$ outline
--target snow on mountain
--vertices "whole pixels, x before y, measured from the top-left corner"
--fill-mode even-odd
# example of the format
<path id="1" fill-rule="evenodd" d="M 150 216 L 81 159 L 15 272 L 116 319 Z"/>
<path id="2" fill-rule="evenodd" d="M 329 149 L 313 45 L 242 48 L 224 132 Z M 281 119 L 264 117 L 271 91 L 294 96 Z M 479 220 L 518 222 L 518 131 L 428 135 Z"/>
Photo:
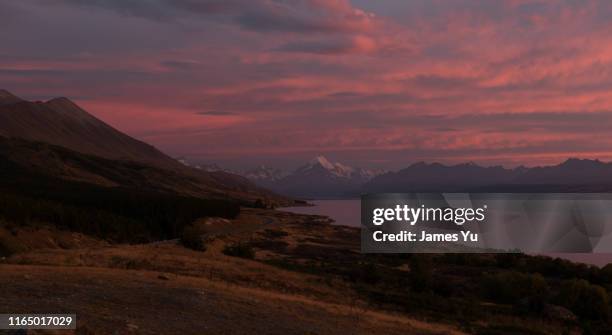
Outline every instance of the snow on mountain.
<path id="1" fill-rule="evenodd" d="M 279 180 L 286 175 L 282 170 L 275 168 L 270 167 L 263 165 L 261 165 L 253 169 L 247 171 L 242 175 L 254 181 L 274 181 Z"/>
<path id="2" fill-rule="evenodd" d="M 314 158 L 307 164 L 297 169 L 293 174 L 302 174 L 315 169 L 324 169 L 332 175 L 339 178 L 352 179 L 356 179 L 360 181 L 366 181 L 386 171 L 382 170 L 374 170 L 351 167 L 338 162 L 333 163 L 323 156 L 318 156 Z"/>
<path id="3" fill-rule="evenodd" d="M 329 161 L 326 157 L 322 156 L 317 156 L 308 163 L 306 165 L 302 166 L 295 171 L 294 174 L 301 174 L 308 173 L 314 170 L 318 169 L 322 169 L 330 173 L 331 175 L 342 178 L 351 178 L 352 174 L 354 170 L 352 167 L 346 166 L 340 163 L 333 163 Z"/>
<path id="4" fill-rule="evenodd" d="M 336 162 L 332 162 L 323 156 L 317 156 L 291 173 L 285 174 L 281 170 L 263 166 L 247 172 L 243 175 L 262 186 L 269 188 L 281 194 L 285 194 L 300 197 L 324 198 L 331 197 L 353 196 L 354 194 L 358 194 L 361 185 L 382 172 L 377 170 L 370 170 L 352 167 Z"/>

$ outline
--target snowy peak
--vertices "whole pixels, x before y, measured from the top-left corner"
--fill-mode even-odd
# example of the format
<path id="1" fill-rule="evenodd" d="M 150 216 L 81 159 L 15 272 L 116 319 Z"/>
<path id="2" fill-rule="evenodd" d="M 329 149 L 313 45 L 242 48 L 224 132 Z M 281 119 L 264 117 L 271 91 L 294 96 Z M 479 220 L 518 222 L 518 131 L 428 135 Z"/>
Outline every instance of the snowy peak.
<path id="1" fill-rule="evenodd" d="M 353 178 L 357 178 L 363 181 L 368 181 L 373 178 L 386 173 L 389 171 L 382 169 L 369 169 L 357 168 L 353 173 Z"/>
<path id="2" fill-rule="evenodd" d="M 326 157 L 322 156 L 318 156 L 309 161 L 309 163 L 297 169 L 295 173 L 307 173 L 314 170 L 324 170 L 334 176 L 342 178 L 350 178 L 354 170 L 352 167 L 347 166 L 340 163 L 333 163 L 329 161 Z"/>
<path id="3" fill-rule="evenodd" d="M 314 166 L 315 166 L 319 165 L 328 170 L 332 170 L 335 168 L 334 164 L 329 161 L 326 157 L 322 156 L 318 156 L 314 158 L 309 162 L 309 165 Z"/>
<path id="4" fill-rule="evenodd" d="M 263 165 L 261 165 L 253 169 L 249 170 L 244 173 L 244 176 L 252 180 L 257 181 L 275 181 L 279 180 L 285 176 L 282 170 L 275 168 L 270 167 Z"/>
<path id="5" fill-rule="evenodd" d="M 261 165 L 253 169 L 246 171 L 242 175 L 256 182 L 264 182 L 269 183 L 283 180 L 286 181 L 290 179 L 310 179 L 314 178 L 318 180 L 327 179 L 331 179 L 351 183 L 362 183 L 371 179 L 387 171 L 381 170 L 371 170 L 351 167 L 337 162 L 333 162 L 321 155 L 315 157 L 295 170 L 291 173 L 286 173 L 279 169 Z"/>
<path id="6" fill-rule="evenodd" d="M 296 197 L 317 198 L 322 198 L 352 196 L 358 194 L 359 190 L 363 184 L 381 172 L 377 171 L 351 167 L 338 162 L 333 162 L 323 156 L 317 156 L 312 159 L 289 174 L 285 175 L 276 169 L 261 167 L 245 175 L 250 179 L 281 194 L 291 195 Z"/>

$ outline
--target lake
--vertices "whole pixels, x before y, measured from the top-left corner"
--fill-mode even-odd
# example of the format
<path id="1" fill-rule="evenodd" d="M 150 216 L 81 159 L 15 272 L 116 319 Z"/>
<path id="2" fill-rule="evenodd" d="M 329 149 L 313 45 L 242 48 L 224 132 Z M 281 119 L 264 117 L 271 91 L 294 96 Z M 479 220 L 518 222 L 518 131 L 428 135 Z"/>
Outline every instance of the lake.
<path id="1" fill-rule="evenodd" d="M 306 207 L 291 207 L 283 208 L 280 210 L 301 214 L 320 215 L 327 216 L 334 220 L 334 224 L 355 227 L 360 227 L 361 208 L 359 199 L 351 199 L 349 200 L 314 200 L 309 202 L 316 206 Z M 547 256 L 564 258 L 572 261 L 602 266 L 612 262 L 612 254 L 547 254 Z"/>
<path id="2" fill-rule="evenodd" d="M 316 206 L 289 207 L 280 209 L 282 210 L 299 214 L 320 215 L 326 216 L 331 218 L 335 221 L 334 224 L 355 227 L 360 227 L 360 220 L 361 212 L 360 200 L 354 199 L 349 200 L 313 200 L 308 201 Z"/>

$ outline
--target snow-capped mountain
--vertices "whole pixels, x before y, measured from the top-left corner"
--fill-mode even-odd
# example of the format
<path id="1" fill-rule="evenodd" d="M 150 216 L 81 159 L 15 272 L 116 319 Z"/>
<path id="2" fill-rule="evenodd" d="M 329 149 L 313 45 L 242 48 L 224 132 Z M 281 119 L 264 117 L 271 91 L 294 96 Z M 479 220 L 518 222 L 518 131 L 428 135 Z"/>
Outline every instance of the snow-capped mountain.
<path id="1" fill-rule="evenodd" d="M 265 168 L 256 169 L 245 175 L 248 178 L 263 186 L 271 189 L 279 193 L 297 197 L 318 198 L 327 198 L 353 196 L 358 195 L 361 187 L 364 183 L 383 172 L 384 171 L 362 169 L 352 167 L 336 162 L 332 162 L 323 156 L 317 156 L 304 165 L 299 167 L 293 172 L 289 174 L 283 174 L 279 169 Z"/>
<path id="2" fill-rule="evenodd" d="M 297 169 L 293 174 L 308 173 L 310 170 L 323 168 L 332 175 L 341 178 L 351 179 L 362 182 L 367 181 L 387 171 L 383 170 L 377 169 L 368 169 L 351 167 L 338 162 L 334 163 L 330 162 L 325 156 L 317 156 L 307 164 Z"/>
<path id="3" fill-rule="evenodd" d="M 322 168 L 329 172 L 331 174 L 337 177 L 342 178 L 351 178 L 355 170 L 354 168 L 344 165 L 340 163 L 333 163 L 323 156 L 318 156 L 313 159 L 307 164 L 297 169 L 294 173 L 300 174 L 301 173 L 307 173 L 312 170 Z"/>
<path id="4" fill-rule="evenodd" d="M 271 182 L 279 180 L 286 175 L 282 170 L 275 168 L 270 167 L 263 165 L 261 165 L 253 169 L 247 171 L 243 173 L 243 176 L 248 178 L 254 181 L 264 181 Z"/>

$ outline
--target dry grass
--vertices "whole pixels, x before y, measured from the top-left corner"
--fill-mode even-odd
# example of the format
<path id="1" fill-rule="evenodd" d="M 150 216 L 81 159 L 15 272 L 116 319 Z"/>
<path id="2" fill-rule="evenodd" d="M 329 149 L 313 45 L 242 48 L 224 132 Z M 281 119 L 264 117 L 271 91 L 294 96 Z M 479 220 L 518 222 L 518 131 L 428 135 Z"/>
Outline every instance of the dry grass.
<path id="1" fill-rule="evenodd" d="M 5 292 L 0 298 L 1 312 L 32 312 L 33 306 L 42 311 L 77 311 L 85 326 L 79 329 L 85 334 L 126 333 L 242 334 L 247 333 L 276 334 L 424 334 L 460 334 L 452 326 L 421 321 L 398 314 L 376 311 L 357 298 L 351 288 L 341 281 L 282 269 L 263 262 L 283 256 L 268 250 L 258 250 L 254 260 L 232 257 L 222 254 L 225 247 L 239 243 L 251 243 L 273 233 L 273 240 L 285 243 L 287 248 L 293 249 L 302 244 L 299 240 L 337 234 L 337 227 L 329 231 L 300 225 L 299 217 L 273 211 L 247 210 L 231 224 L 221 222 L 207 226 L 207 232 L 216 237 L 207 244 L 206 253 L 183 248 L 176 240 L 143 245 L 102 245 L 94 243 L 90 246 L 70 249 L 44 248 L 14 255 L 0 265 L 0 284 Z M 351 245 L 343 247 L 355 248 L 359 246 Z"/>

